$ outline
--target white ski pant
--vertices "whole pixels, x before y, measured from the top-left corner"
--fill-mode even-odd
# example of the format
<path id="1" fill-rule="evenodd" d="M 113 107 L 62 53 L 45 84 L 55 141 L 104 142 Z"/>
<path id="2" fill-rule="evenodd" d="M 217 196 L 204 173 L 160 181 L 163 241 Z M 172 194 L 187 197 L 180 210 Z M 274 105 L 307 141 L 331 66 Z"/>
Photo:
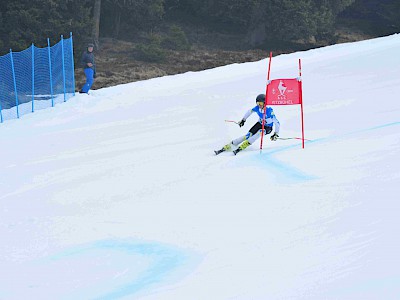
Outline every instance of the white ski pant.
<path id="1" fill-rule="evenodd" d="M 233 140 L 232 143 L 233 145 L 237 146 L 243 142 L 243 141 L 248 140 L 249 143 L 251 144 L 258 139 L 261 135 L 262 128 L 254 134 L 250 131 L 245 135 Z M 265 128 L 264 129 L 264 133 L 265 135 L 270 133 L 272 131 L 272 127 L 267 127 Z"/>

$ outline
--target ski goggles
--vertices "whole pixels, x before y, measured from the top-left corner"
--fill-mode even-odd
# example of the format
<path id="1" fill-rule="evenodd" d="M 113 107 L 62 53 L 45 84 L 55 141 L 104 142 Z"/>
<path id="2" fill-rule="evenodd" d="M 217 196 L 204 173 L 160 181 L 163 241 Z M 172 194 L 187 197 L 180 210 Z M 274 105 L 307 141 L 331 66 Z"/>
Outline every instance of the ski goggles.
<path id="1" fill-rule="evenodd" d="M 259 106 L 263 105 L 262 106 L 266 105 L 265 104 L 265 102 L 257 102 L 255 103 Z"/>

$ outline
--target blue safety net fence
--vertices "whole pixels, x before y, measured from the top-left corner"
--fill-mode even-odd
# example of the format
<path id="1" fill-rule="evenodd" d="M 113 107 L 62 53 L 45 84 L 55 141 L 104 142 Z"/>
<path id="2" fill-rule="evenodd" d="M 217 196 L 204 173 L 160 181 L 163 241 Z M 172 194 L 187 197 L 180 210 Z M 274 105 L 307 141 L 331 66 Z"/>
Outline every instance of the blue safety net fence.
<path id="1" fill-rule="evenodd" d="M 18 118 L 26 114 L 31 113 L 37 110 L 52 107 L 58 103 L 64 102 L 75 94 L 74 63 L 72 33 L 70 38 L 65 39 L 61 36 L 61 41 L 51 47 L 48 39 L 48 47 L 44 48 L 39 48 L 33 45 L 31 47 L 20 52 L 11 52 L 8 55 L 0 56 L 0 115 L 1 121 Z"/>

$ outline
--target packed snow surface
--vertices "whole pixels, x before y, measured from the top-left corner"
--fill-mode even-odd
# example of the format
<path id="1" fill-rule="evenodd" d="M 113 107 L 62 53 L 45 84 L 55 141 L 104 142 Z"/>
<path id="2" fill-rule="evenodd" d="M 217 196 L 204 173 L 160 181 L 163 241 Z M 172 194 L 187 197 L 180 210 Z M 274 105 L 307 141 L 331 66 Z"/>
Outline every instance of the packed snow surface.
<path id="1" fill-rule="evenodd" d="M 77 95 L 65 103 L 0 124 L 1 151 L 0 172 L 0 299 L 141 299 L 145 300 L 304 299 L 399 299 L 400 295 L 400 158 L 400 35 L 328 47 L 274 57 L 271 66 L 271 79 L 298 77 L 298 59 L 302 61 L 305 136 L 307 140 L 303 150 L 298 139 L 271 141 L 265 137 L 262 153 L 258 141 L 235 156 L 229 151 L 216 156 L 213 151 L 246 132 L 258 120 L 254 113 L 242 128 L 226 120 L 239 121 L 247 110 L 255 106 L 255 96 L 265 91 L 268 59 L 256 62 L 230 65 L 209 70 L 159 78 L 96 90 L 87 95 Z M 300 106 L 274 106 L 274 111 L 281 124 L 280 137 L 301 137 Z"/>

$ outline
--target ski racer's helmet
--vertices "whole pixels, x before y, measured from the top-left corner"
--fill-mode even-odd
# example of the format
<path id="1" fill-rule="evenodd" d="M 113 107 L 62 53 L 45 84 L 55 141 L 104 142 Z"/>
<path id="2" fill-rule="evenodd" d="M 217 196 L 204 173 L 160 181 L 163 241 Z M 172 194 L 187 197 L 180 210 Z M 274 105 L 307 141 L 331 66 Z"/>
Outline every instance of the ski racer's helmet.
<path id="1" fill-rule="evenodd" d="M 265 94 L 259 94 L 256 98 L 256 103 L 260 102 L 265 103 Z"/>

